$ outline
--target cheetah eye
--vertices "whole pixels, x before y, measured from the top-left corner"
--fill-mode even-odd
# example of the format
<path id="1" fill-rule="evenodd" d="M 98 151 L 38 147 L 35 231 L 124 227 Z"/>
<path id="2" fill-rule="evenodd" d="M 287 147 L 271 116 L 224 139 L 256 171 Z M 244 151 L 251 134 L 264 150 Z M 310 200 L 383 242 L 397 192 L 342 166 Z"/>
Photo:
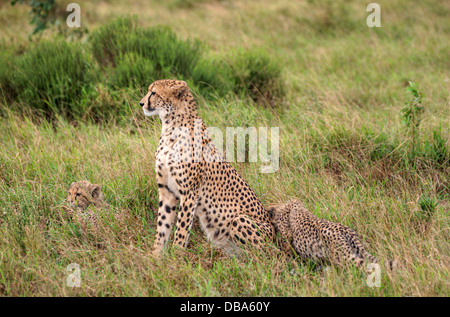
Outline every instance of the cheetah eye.
<path id="1" fill-rule="evenodd" d="M 80 193 L 76 193 L 76 197 L 77 197 L 81 195 Z"/>
<path id="2" fill-rule="evenodd" d="M 150 97 L 156 94 L 155 93 L 153 90 L 150 94 Z"/>

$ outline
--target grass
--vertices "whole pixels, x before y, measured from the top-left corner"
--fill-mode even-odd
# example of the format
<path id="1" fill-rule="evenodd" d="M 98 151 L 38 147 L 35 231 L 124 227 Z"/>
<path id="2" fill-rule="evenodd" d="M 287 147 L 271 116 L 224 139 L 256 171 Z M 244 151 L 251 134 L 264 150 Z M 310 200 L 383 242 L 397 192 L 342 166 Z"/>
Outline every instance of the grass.
<path id="1" fill-rule="evenodd" d="M 131 66 L 138 64 L 149 70 L 155 66 L 135 53 L 124 54 L 114 70 L 110 86 L 108 65 L 99 65 L 100 73 L 95 82 L 76 96 L 76 102 L 84 107 L 84 113 L 74 120 L 57 113 L 51 121 L 39 115 L 22 100 L 2 98 L 0 120 L 0 295 L 9 296 L 449 296 L 450 237 L 448 216 L 450 205 L 449 122 L 448 45 L 448 5 L 436 0 L 410 6 L 406 1 L 381 1 L 382 29 L 369 29 L 365 24 L 366 8 L 357 1 L 333 2 L 327 6 L 318 2 L 264 1 L 264 5 L 241 1 L 190 1 L 188 6 L 154 3 L 150 6 L 138 1 L 131 5 L 122 1 L 93 3 L 80 1 L 85 26 L 92 34 L 112 18 L 125 12 L 139 15 L 139 28 L 169 25 L 181 40 L 200 39 L 208 48 L 193 70 L 193 81 L 220 82 L 207 65 L 226 65 L 232 58 L 231 53 L 260 46 L 262 52 L 281 64 L 286 99 L 281 107 L 266 107 L 243 94 L 196 90 L 200 114 L 209 127 L 280 127 L 280 170 L 272 174 L 259 174 L 260 163 L 233 163 L 266 205 L 298 198 L 320 217 L 350 226 L 362 237 L 369 251 L 381 259 L 398 259 L 402 268 L 392 273 L 382 270 L 381 288 L 368 288 L 365 273 L 353 268 L 316 271 L 311 264 L 286 257 L 273 245 L 264 253 L 253 253 L 241 258 L 230 258 L 212 246 L 195 225 L 187 250 L 169 249 L 164 259 L 158 260 L 150 256 L 154 236 L 157 205 L 157 189 L 154 171 L 154 153 L 159 140 L 160 124 L 158 119 L 144 117 L 137 103 L 142 98 L 140 70 Z M 83 233 L 77 224 L 69 221 L 60 207 L 71 181 L 86 179 L 102 185 L 108 203 L 127 212 L 130 216 L 122 225 L 104 218 L 102 232 L 96 237 Z M 27 7 L 2 5 L 0 9 L 0 20 L 9 26 L 0 36 L 4 46 L 0 60 L 25 57 L 35 44 L 28 43 Z M 402 123 L 402 110 L 411 97 L 405 90 L 409 80 L 417 83 L 424 111 L 416 132 L 415 149 L 411 154 L 411 133 Z M 71 262 L 80 265 L 82 284 L 80 288 L 67 288 L 67 267 Z M 43 40 L 52 40 L 56 29 L 43 34 Z M 0 66 L 0 80 L 9 73 L 2 62 Z M 87 44 L 83 51 L 91 59 Z"/>

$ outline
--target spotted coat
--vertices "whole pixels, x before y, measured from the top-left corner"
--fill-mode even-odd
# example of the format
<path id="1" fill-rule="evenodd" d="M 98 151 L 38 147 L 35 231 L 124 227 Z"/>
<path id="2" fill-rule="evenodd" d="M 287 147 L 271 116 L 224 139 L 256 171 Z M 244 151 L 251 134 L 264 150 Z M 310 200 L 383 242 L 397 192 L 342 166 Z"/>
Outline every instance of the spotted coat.
<path id="1" fill-rule="evenodd" d="M 162 123 L 162 131 L 156 154 L 155 170 L 159 196 L 159 204 L 156 234 L 154 245 L 154 254 L 159 255 L 167 244 L 172 227 L 176 225 L 173 244 L 182 247 L 186 247 L 194 217 L 198 217 L 202 228 L 208 238 L 217 246 L 231 254 L 238 253 L 241 246 L 261 247 L 264 240 L 273 240 L 274 230 L 267 213 L 256 194 L 230 164 L 224 161 L 221 154 L 215 147 L 204 123 L 198 115 L 194 99 L 185 82 L 176 80 L 160 80 L 150 84 L 147 95 L 140 101 L 144 112 L 147 116 L 158 115 Z"/>
<path id="2" fill-rule="evenodd" d="M 278 236 L 279 243 L 284 251 L 291 254 L 293 250 L 301 257 L 305 259 L 309 259 L 321 262 L 331 262 L 336 264 L 353 263 L 360 267 L 364 263 L 378 263 L 377 259 L 367 252 L 354 230 L 341 224 L 318 218 L 312 213 L 297 199 L 286 204 L 281 204 L 268 208 L 274 226 Z"/>

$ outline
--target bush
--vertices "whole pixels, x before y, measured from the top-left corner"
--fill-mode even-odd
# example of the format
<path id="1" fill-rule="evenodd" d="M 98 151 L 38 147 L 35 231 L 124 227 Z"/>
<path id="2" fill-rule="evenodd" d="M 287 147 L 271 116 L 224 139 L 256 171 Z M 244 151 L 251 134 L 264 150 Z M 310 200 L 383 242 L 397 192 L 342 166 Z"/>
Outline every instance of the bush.
<path id="1" fill-rule="evenodd" d="M 282 78 L 282 69 L 281 65 L 271 58 L 265 50 L 255 48 L 250 50 L 238 49 L 223 57 L 210 55 L 205 57 L 199 61 L 194 69 L 192 76 L 194 82 L 206 96 L 217 95 L 222 97 L 230 93 L 234 93 L 242 97 L 248 97 L 259 104 L 275 106 L 283 97 L 285 93 Z"/>
<path id="2" fill-rule="evenodd" d="M 234 84 L 234 92 L 237 94 L 245 94 L 255 101 L 261 104 L 269 104 L 273 107 L 284 95 L 284 89 L 282 79 L 282 69 L 281 65 L 272 59 L 266 51 L 257 48 L 246 50 L 240 49 L 233 53 L 229 61 L 232 73 Z"/>
<path id="3" fill-rule="evenodd" d="M 101 112 L 104 107 L 96 101 L 98 97 L 108 105 L 112 104 L 110 98 L 105 98 L 105 88 L 109 95 L 118 88 L 144 88 L 157 79 L 176 78 L 188 81 L 194 89 L 198 88 L 206 98 L 236 94 L 244 98 L 250 98 L 259 103 L 274 105 L 284 94 L 281 78 L 281 67 L 264 51 L 260 49 L 245 50 L 241 49 L 223 55 L 206 53 L 200 42 L 180 39 L 169 29 L 165 27 L 142 28 L 137 26 L 135 18 L 123 17 L 111 21 L 95 31 L 90 39 L 90 46 L 93 56 L 104 72 L 97 69 L 91 70 L 90 59 L 79 42 L 67 42 L 60 38 L 56 38 L 31 44 L 23 54 L 18 56 L 5 49 L 0 52 L 0 83 L 2 102 L 13 105 L 17 102 L 28 106 L 35 112 L 41 112 L 51 118 L 56 114 L 70 118 L 90 117 L 100 121 L 106 115 Z M 107 79 L 99 82 L 97 76 Z"/>
<path id="4" fill-rule="evenodd" d="M 232 74 L 231 66 L 224 59 L 217 56 L 206 56 L 199 60 L 194 69 L 192 74 L 192 78 L 195 84 L 206 98 L 213 96 L 218 96 L 223 97 L 235 90 L 234 80 Z"/>
<path id="5" fill-rule="evenodd" d="M 65 116 L 74 116 L 77 112 L 77 101 L 82 91 L 92 80 L 89 70 L 90 65 L 80 45 L 73 43 L 68 43 L 62 40 L 56 39 L 52 41 L 43 41 L 35 45 L 14 61 L 13 71 L 8 77 L 8 84 L 17 96 L 18 100 L 34 109 L 42 110 L 47 116 L 56 113 Z"/>
<path id="6" fill-rule="evenodd" d="M 93 54 L 99 63 L 104 66 L 110 64 L 114 67 L 117 66 L 121 58 L 127 54 L 131 53 L 149 60 L 154 65 L 154 78 L 166 78 L 175 77 L 186 78 L 190 77 L 200 54 L 200 43 L 197 41 L 181 40 L 169 29 L 165 27 L 155 27 L 147 29 L 139 28 L 136 24 L 136 18 L 126 17 L 121 17 L 106 24 L 94 32 L 91 39 Z"/>
<path id="7" fill-rule="evenodd" d="M 100 65 L 105 66 L 109 64 L 115 66 L 120 55 L 131 50 L 127 48 L 128 42 L 128 36 L 133 36 L 136 32 L 136 23 L 128 17 L 120 17 L 111 21 L 94 31 L 90 40 L 92 48 L 92 52 L 94 57 Z"/>
<path id="8" fill-rule="evenodd" d="M 173 76 L 187 78 L 192 77 L 192 72 L 201 54 L 200 41 L 181 40 L 177 38 L 176 34 L 169 29 L 164 27 L 156 27 L 149 29 L 143 29 L 138 32 L 138 37 L 133 45 L 138 48 L 138 52 L 143 56 L 151 60 L 154 64 L 157 72 L 160 78 L 168 78 Z"/>
<path id="9" fill-rule="evenodd" d="M 152 82 L 158 78 L 155 77 L 155 73 L 153 64 L 147 59 L 139 55 L 132 53 L 127 53 L 120 58 L 116 67 L 113 71 L 111 79 L 111 84 L 116 87 L 129 87 L 131 88 L 136 87 L 145 88 Z"/>
<path id="10" fill-rule="evenodd" d="M 421 196 L 418 202 L 420 208 L 415 211 L 414 215 L 418 221 L 428 222 L 435 213 L 438 202 L 432 197 L 426 195 L 422 195 L 424 196 Z"/>
<path id="11" fill-rule="evenodd" d="M 227 56 L 223 57 L 207 55 L 203 58 L 204 52 L 203 47 L 199 41 L 181 40 L 168 27 L 141 28 L 136 25 L 137 17 L 119 17 L 104 25 L 94 32 L 91 38 L 92 51 L 95 58 L 103 66 L 111 66 L 114 70 L 112 84 L 118 86 L 129 86 L 133 81 L 136 83 L 147 78 L 151 79 L 176 78 L 191 81 L 208 97 L 215 95 L 224 96 L 231 92 L 242 96 L 249 97 L 258 103 L 274 105 L 284 94 L 282 82 L 282 67 L 269 56 L 264 50 L 258 49 L 245 50 L 239 49 Z M 134 61 L 140 65 L 133 65 Z"/>

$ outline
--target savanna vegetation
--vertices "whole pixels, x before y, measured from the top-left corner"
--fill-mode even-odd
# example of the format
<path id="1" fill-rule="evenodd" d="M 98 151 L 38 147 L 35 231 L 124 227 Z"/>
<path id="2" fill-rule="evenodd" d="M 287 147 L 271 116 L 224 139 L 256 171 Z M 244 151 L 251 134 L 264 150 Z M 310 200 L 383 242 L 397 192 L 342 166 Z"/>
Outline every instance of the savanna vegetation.
<path id="1" fill-rule="evenodd" d="M 450 70 L 450 3 L 443 1 L 380 1 L 382 28 L 369 28 L 366 23 L 368 1 L 226 1 L 212 0 L 166 1 L 80 1 L 82 28 L 68 28 L 65 23 L 67 3 L 57 0 L 44 8 L 35 0 L 0 3 L 0 237 L 0 294 L 4 296 L 449 296 L 450 248 L 449 216 L 450 202 L 450 109 L 449 104 Z M 251 253 L 240 258 L 228 257 L 209 243 L 198 226 L 194 226 L 187 250 L 169 249 L 162 260 L 151 257 L 158 201 L 153 161 L 161 126 L 158 118 L 144 117 L 139 103 L 149 84 L 159 78 L 185 79 L 195 94 L 200 114 L 209 127 L 279 127 L 280 163 L 277 173 L 260 174 L 261 162 L 232 163 L 266 205 L 300 198 L 317 216 L 348 225 L 357 231 L 371 253 L 381 259 L 396 259 L 401 265 L 395 272 L 382 271 L 380 287 L 367 287 L 367 273 L 354 267 L 319 269 L 313 264 L 284 256 L 274 243 L 264 252 Z M 84 233 L 79 224 L 69 219 L 61 207 L 71 182 L 83 179 L 102 185 L 108 203 L 130 214 L 126 223 L 119 226 L 113 219 L 103 219 L 101 233 Z M 78 263 L 81 273 L 81 287 L 67 287 L 68 264 Z"/>

